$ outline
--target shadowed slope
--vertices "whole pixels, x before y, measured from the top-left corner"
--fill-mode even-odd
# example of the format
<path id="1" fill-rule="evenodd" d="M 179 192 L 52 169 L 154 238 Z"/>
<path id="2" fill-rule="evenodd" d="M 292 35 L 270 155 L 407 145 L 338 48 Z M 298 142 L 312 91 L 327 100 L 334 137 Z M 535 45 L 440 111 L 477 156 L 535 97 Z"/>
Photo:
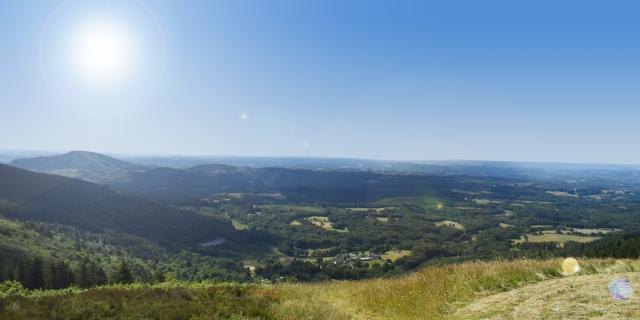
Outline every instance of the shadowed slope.
<path id="1" fill-rule="evenodd" d="M 112 229 L 151 238 L 185 243 L 202 241 L 217 237 L 231 231 L 232 227 L 227 223 L 223 224 L 197 214 L 122 195 L 113 191 L 106 187 L 79 180 L 52 175 L 31 172 L 0 164 L 0 197 L 4 205 L 0 207 L 0 213 L 13 217 L 33 219 L 70 225 L 89 230 L 97 230 Z"/>

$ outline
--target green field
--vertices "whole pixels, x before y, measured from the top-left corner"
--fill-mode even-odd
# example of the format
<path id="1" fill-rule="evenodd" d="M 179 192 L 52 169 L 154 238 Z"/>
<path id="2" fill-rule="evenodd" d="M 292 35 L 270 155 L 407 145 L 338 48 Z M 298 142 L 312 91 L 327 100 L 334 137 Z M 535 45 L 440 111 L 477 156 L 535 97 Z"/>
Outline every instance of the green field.
<path id="1" fill-rule="evenodd" d="M 369 203 L 372 207 L 376 207 L 397 208 L 404 204 L 410 203 L 427 208 L 438 209 L 442 209 L 444 206 L 445 199 L 439 197 L 431 196 L 415 195 L 417 196 L 403 197 L 393 197 L 381 199 L 373 202 Z"/>
<path id="2" fill-rule="evenodd" d="M 385 260 L 395 261 L 400 258 L 403 257 L 407 256 L 411 254 L 411 250 L 391 250 L 386 252 L 382 255 L 382 259 Z"/>
<path id="3" fill-rule="evenodd" d="M 249 228 L 249 226 L 238 221 L 234 219 L 231 220 L 233 226 L 235 230 L 248 230 Z"/>
<path id="4" fill-rule="evenodd" d="M 447 220 L 443 221 L 434 223 L 439 227 L 449 227 L 460 230 L 464 230 L 464 226 L 461 224 L 457 222 L 449 220 Z"/>
<path id="5" fill-rule="evenodd" d="M 353 207 L 355 208 L 350 208 L 348 209 L 354 212 L 367 212 L 371 211 L 379 213 L 385 210 L 390 210 L 398 208 L 396 207 Z"/>
<path id="6" fill-rule="evenodd" d="M 473 199 L 473 202 L 478 205 L 484 205 L 497 204 L 501 204 L 499 203 L 501 202 L 488 199 Z"/>
<path id="7" fill-rule="evenodd" d="M 277 248 L 271 245 L 263 243 L 244 243 L 226 242 L 216 248 L 222 252 L 228 252 L 228 254 L 236 256 L 236 259 L 241 260 L 250 260 L 254 261 L 258 259 L 263 259 L 273 257 L 279 258 L 284 256 Z"/>
<path id="8" fill-rule="evenodd" d="M 325 216 L 312 216 L 304 219 L 308 221 L 315 225 L 328 231 L 342 232 L 344 233 L 349 232 L 348 229 L 335 229 L 333 226 L 333 222 L 331 222 L 329 218 Z"/>
<path id="9" fill-rule="evenodd" d="M 566 242 L 571 241 L 583 243 L 590 242 L 599 239 L 599 237 L 595 237 L 582 235 L 574 235 L 561 233 L 559 234 L 554 231 L 544 231 L 542 235 L 531 234 L 527 234 L 526 240 L 524 235 L 519 239 L 514 241 L 514 243 L 533 242 L 541 243 L 542 242 L 555 242 L 560 244 L 564 244 Z"/>
<path id="10" fill-rule="evenodd" d="M 599 233 L 606 234 L 613 232 L 618 232 L 623 230 L 619 229 L 615 229 L 595 228 L 572 228 L 572 231 L 583 234 L 588 235 L 595 234 Z"/>
<path id="11" fill-rule="evenodd" d="M 326 211 L 326 209 L 322 207 L 315 206 L 293 205 L 259 205 L 258 208 L 262 208 L 274 210 L 289 211 L 295 211 L 313 213 L 321 213 Z"/>

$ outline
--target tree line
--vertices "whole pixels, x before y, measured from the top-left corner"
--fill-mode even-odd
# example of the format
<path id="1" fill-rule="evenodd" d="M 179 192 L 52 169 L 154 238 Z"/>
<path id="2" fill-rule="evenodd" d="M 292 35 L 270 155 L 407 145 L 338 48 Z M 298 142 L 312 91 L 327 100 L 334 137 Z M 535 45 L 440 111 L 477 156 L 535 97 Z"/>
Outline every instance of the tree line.
<path id="1" fill-rule="evenodd" d="M 21 257 L 14 260 L 0 260 L 0 282 L 14 280 L 20 282 L 26 289 L 60 289 L 73 286 L 83 288 L 88 288 L 103 285 L 110 283 L 131 283 L 135 281 L 133 273 L 129 264 L 126 259 L 122 258 L 116 269 L 108 276 L 103 268 L 94 262 L 90 261 L 85 261 L 78 263 L 74 269 L 66 262 L 62 260 L 51 258 L 46 259 L 41 257 Z"/>

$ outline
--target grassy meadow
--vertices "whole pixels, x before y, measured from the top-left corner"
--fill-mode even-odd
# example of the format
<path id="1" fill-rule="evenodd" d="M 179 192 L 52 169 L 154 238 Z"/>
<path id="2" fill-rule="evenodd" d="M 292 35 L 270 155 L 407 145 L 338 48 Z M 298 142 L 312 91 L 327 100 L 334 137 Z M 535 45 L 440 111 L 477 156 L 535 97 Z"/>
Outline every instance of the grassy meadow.
<path id="1" fill-rule="evenodd" d="M 521 236 L 521 238 L 517 240 L 514 240 L 514 243 L 535 242 L 533 243 L 552 242 L 558 243 L 561 246 L 568 241 L 572 241 L 576 242 L 583 243 L 591 242 L 595 240 L 600 239 L 600 237 L 591 236 L 586 234 L 576 234 L 558 233 L 554 231 L 550 230 L 546 230 L 539 234 L 527 234 L 525 238 L 525 236 Z"/>
<path id="2" fill-rule="evenodd" d="M 456 311 L 474 301 L 496 294 L 551 279 L 564 278 L 560 268 L 561 258 L 543 261 L 523 260 L 504 262 L 467 262 L 453 265 L 428 267 L 411 274 L 392 278 L 357 281 L 334 281 L 310 284 L 226 284 L 204 283 L 165 283 L 154 285 L 117 285 L 84 290 L 74 289 L 43 291 L 27 291 L 5 282 L 0 288 L 0 319 L 292 319 L 451 319 Z M 637 261 L 595 260 L 581 260 L 582 271 L 578 276 L 602 273 L 624 266 L 624 271 L 640 271 L 640 265 Z"/>

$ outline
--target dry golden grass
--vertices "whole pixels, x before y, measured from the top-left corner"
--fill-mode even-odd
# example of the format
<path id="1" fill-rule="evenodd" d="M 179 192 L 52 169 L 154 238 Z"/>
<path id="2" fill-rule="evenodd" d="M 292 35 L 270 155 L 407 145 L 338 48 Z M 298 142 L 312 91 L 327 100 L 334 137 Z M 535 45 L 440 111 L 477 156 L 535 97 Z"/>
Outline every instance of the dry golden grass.
<path id="1" fill-rule="evenodd" d="M 621 262 L 598 271 L 601 273 L 581 276 L 573 276 L 549 280 L 480 299 L 458 310 L 452 317 L 458 319 L 621 319 L 640 319 L 640 296 L 632 294 L 628 300 L 620 301 L 613 300 L 608 291 L 608 284 L 613 278 L 620 276 L 630 279 L 631 283 L 637 283 L 640 279 L 640 275 L 637 271 L 640 266 L 635 263 Z"/>
<path id="2" fill-rule="evenodd" d="M 273 295 L 282 298 L 281 303 L 273 307 L 277 319 L 283 319 L 454 319 L 453 314 L 459 309 L 475 300 L 545 280 L 563 277 L 560 271 L 561 259 L 544 261 L 522 260 L 507 262 L 470 262 L 439 267 L 430 267 L 409 275 L 388 279 L 377 279 L 353 282 L 348 281 L 313 284 L 274 286 L 268 287 Z M 600 272 L 616 264 L 615 260 L 589 260 L 581 262 L 582 269 L 581 276 Z"/>

